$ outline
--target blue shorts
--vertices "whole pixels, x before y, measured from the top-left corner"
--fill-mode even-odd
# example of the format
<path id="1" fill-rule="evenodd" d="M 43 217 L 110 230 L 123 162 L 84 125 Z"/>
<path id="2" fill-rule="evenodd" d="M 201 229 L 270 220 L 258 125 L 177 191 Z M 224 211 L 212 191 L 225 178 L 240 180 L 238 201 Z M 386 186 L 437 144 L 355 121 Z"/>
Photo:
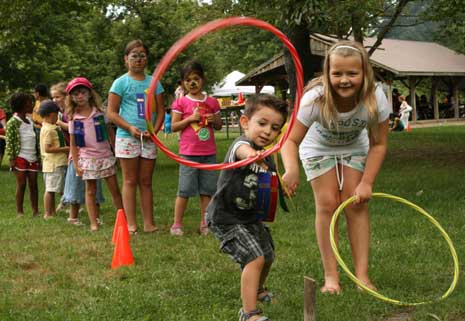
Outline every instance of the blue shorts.
<path id="1" fill-rule="evenodd" d="M 85 184 L 81 177 L 77 176 L 74 166 L 74 164 L 71 160 L 67 169 L 64 190 L 63 195 L 61 201 L 64 204 L 85 204 Z M 97 179 L 97 186 L 96 203 L 99 204 L 104 202 L 104 198 L 102 190 L 101 181 Z"/>
<path id="2" fill-rule="evenodd" d="M 178 188 L 177 196 L 187 198 L 201 195 L 212 196 L 216 193 L 218 174 L 216 171 L 202 170 L 180 164 Z M 181 155 L 182 158 L 195 162 L 206 164 L 216 164 L 216 155 L 202 156 L 191 156 Z"/>

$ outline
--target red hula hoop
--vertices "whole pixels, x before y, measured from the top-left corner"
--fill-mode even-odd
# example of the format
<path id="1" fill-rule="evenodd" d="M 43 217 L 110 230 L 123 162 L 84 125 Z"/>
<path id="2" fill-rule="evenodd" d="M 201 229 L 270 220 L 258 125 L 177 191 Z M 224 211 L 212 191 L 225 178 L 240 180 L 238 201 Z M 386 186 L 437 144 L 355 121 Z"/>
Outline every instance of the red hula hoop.
<path id="1" fill-rule="evenodd" d="M 194 29 L 176 42 L 163 57 L 153 73 L 153 77 L 147 93 L 147 97 L 153 97 L 156 89 L 156 85 L 171 63 L 187 46 L 207 33 L 228 27 L 237 25 L 254 26 L 271 32 L 279 38 L 289 51 L 292 57 L 296 71 L 297 88 L 293 112 L 290 118 L 288 128 L 276 145 L 259 156 L 230 163 L 209 164 L 205 164 L 189 161 L 172 152 L 160 141 L 155 133 L 151 133 L 151 138 L 156 145 L 169 157 L 179 163 L 195 168 L 207 170 L 216 170 L 236 168 L 247 165 L 271 154 L 279 150 L 289 135 L 290 130 L 293 126 L 298 110 L 302 94 L 303 86 L 303 71 L 299 56 L 295 48 L 287 37 L 278 29 L 272 25 L 259 19 L 246 17 L 231 17 L 212 21 Z M 147 122 L 151 122 L 152 99 L 147 99 L 146 110 L 145 114 Z"/>

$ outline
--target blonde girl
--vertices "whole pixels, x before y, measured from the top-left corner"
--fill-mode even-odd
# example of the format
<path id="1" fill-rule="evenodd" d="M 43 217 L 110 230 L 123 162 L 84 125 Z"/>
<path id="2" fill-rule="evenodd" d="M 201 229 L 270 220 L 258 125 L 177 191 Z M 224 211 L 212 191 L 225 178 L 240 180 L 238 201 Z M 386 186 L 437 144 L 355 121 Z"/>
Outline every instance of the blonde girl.
<path id="1" fill-rule="evenodd" d="M 284 181 L 289 189 L 290 194 L 294 194 L 299 182 L 298 152 L 307 177 L 313 191 L 316 210 L 316 233 L 324 270 L 325 284 L 320 290 L 324 293 L 339 294 L 341 290 L 336 260 L 331 249 L 329 237 L 329 226 L 334 210 L 345 200 L 353 195 L 357 195 L 357 201 L 352 205 L 347 207 L 345 211 L 356 276 L 370 288 L 375 288 L 368 275 L 369 239 L 369 219 L 367 203 L 372 195 L 372 188 L 386 154 L 389 110 L 387 100 L 380 87 L 376 86 L 372 69 L 365 49 L 358 42 L 342 41 L 332 46 L 325 57 L 323 75 L 309 83 L 302 98 L 296 123 L 281 151 L 285 168 Z"/>
<path id="2" fill-rule="evenodd" d="M 111 86 L 108 98 L 108 117 L 117 127 L 115 147 L 115 154 L 119 159 L 122 170 L 123 182 L 123 201 L 125 213 L 127 217 L 129 231 L 133 234 L 137 232 L 136 211 L 136 193 L 139 188 L 142 214 L 143 218 L 144 232 L 154 232 L 158 230 L 153 218 L 153 202 L 152 179 L 157 156 L 157 148 L 150 138 L 145 119 L 145 106 L 149 98 L 146 94 L 152 79 L 151 75 L 146 75 L 145 70 L 148 59 L 148 49 L 141 40 L 133 40 L 126 45 L 124 59 L 128 72 L 116 79 Z M 159 82 L 155 91 L 155 112 L 152 116 L 154 131 L 159 132 L 164 119 L 163 88 Z"/>
<path id="3" fill-rule="evenodd" d="M 122 208 L 122 200 L 118 185 L 116 174 L 116 160 L 111 149 L 103 112 L 101 108 L 100 98 L 92 88 L 92 84 L 85 77 L 77 77 L 70 81 L 66 87 L 66 91 L 68 95 L 66 99 L 67 113 L 69 117 L 70 146 L 73 161 L 77 175 L 82 177 L 85 182 L 85 201 L 90 223 L 91 232 L 99 230 L 98 210 L 96 202 L 97 179 L 104 178 L 106 182 L 113 199 L 114 205 L 117 209 Z"/>

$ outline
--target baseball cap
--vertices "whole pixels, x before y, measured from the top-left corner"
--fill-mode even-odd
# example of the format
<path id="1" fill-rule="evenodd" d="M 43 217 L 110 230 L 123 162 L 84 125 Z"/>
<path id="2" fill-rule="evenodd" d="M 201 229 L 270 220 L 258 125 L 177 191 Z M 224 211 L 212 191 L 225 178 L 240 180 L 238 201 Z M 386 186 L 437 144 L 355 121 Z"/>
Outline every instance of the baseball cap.
<path id="1" fill-rule="evenodd" d="M 68 95 L 74 88 L 75 88 L 79 86 L 83 86 L 89 89 L 89 90 L 93 88 L 93 86 L 92 84 L 87 78 L 83 77 L 77 77 L 73 79 L 67 84 L 66 91 Z"/>
<path id="2" fill-rule="evenodd" d="M 57 104 L 54 102 L 50 100 L 47 100 L 40 103 L 39 110 L 38 112 L 41 117 L 48 115 L 48 114 L 56 112 L 57 113 L 59 112 L 59 108 Z"/>

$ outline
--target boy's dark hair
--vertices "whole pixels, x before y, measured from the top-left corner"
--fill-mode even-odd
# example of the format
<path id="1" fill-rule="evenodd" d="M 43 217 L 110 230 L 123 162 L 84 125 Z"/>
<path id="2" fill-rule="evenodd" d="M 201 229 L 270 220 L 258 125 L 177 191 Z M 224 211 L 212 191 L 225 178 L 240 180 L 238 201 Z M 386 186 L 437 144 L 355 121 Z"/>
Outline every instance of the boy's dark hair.
<path id="1" fill-rule="evenodd" d="M 190 73 L 194 73 L 198 74 L 201 78 L 205 78 L 204 76 L 204 72 L 203 68 L 200 63 L 194 60 L 192 60 L 187 62 L 181 67 L 180 74 L 182 80 L 184 80 Z"/>
<path id="2" fill-rule="evenodd" d="M 49 93 L 48 86 L 46 84 L 40 83 L 34 87 L 34 92 L 38 93 L 41 97 L 49 97 Z"/>
<path id="3" fill-rule="evenodd" d="M 288 107 L 287 103 L 283 100 L 273 95 L 269 94 L 257 94 L 249 96 L 246 100 L 245 105 L 244 115 L 249 118 L 263 106 L 268 107 L 276 111 L 282 115 L 285 122 L 287 120 L 288 112 Z"/>
<path id="4" fill-rule="evenodd" d="M 9 101 L 9 104 L 11 108 L 12 112 L 21 112 L 28 101 L 33 102 L 33 97 L 30 95 L 25 93 L 19 92 L 21 93 L 16 93 L 12 95 Z"/>
<path id="5" fill-rule="evenodd" d="M 134 40 L 133 40 L 128 43 L 127 44 L 125 48 L 125 55 L 127 55 L 135 48 L 139 47 L 143 47 L 147 54 L 149 53 L 149 51 L 148 47 L 144 44 L 142 40 L 138 39 Z"/>

